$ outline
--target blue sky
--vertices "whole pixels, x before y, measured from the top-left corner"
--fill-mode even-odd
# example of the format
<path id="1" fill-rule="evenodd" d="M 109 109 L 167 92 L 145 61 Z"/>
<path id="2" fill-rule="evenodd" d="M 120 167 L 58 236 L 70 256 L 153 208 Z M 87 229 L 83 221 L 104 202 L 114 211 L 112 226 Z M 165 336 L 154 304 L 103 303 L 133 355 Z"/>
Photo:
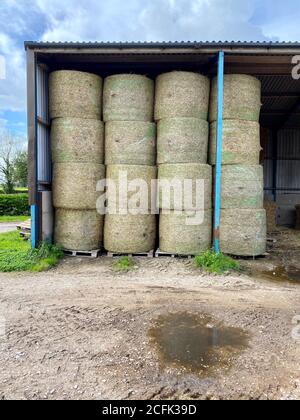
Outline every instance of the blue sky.
<path id="1" fill-rule="evenodd" d="M 24 40 L 62 41 L 136 41 L 213 40 L 300 41 L 300 22 L 299 1 L 293 0 L 176 0 L 88 0 L 84 2 L 72 0 L 0 0 L 0 56 L 4 57 L 6 65 L 6 78 L 2 81 L 0 68 L 0 132 L 7 129 L 18 138 L 26 138 L 26 98 L 25 55 L 23 47 Z"/>

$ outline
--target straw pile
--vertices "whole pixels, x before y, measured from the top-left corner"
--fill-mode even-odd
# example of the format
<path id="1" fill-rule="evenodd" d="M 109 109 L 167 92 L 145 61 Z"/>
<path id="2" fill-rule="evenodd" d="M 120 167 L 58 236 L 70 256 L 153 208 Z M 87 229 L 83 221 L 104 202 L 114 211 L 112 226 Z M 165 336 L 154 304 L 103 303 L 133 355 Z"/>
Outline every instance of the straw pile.
<path id="1" fill-rule="evenodd" d="M 104 164 L 104 126 L 102 122 L 94 119 L 70 118 L 59 118 L 52 121 L 51 136 L 52 158 L 53 162 L 57 163 L 70 162 L 76 162 L 95 163 Z"/>
<path id="2" fill-rule="evenodd" d="M 184 181 L 191 180 L 192 182 L 192 202 L 189 207 L 183 200 L 179 203 L 175 202 L 174 192 L 172 189 L 171 193 L 170 204 L 169 201 L 169 196 L 164 192 L 163 188 L 160 188 L 159 197 L 159 204 L 161 209 L 170 210 L 206 210 L 211 209 L 212 201 L 212 171 L 211 166 L 200 164 L 166 164 L 164 165 L 160 165 L 158 172 L 159 186 L 162 186 L 164 181 L 172 183 L 177 181 L 182 188 L 183 194 L 183 199 L 190 191 L 189 186 L 184 184 Z M 200 183 L 200 190 L 196 180 L 204 181 L 204 192 Z M 196 198 L 200 194 L 203 199 L 199 206 L 198 204 Z"/>
<path id="3" fill-rule="evenodd" d="M 263 168 L 259 166 L 260 158 L 260 133 L 259 120 L 261 104 L 261 82 L 252 76 L 242 75 L 225 75 L 224 81 L 223 128 L 223 138 L 221 202 L 222 214 L 220 228 L 221 247 L 223 252 L 235 255 L 246 256 L 256 256 L 265 252 L 266 246 L 266 214 L 263 208 Z M 210 144 L 210 162 L 216 165 L 217 127 L 217 78 L 212 81 L 212 87 L 209 119 L 211 123 Z"/>
<path id="4" fill-rule="evenodd" d="M 221 204 L 222 209 L 262 209 L 263 207 L 264 192 L 263 177 L 263 167 L 258 165 L 224 165 L 222 169 L 222 181 Z"/>
<path id="5" fill-rule="evenodd" d="M 175 72 L 166 73 L 158 76 L 156 83 L 155 121 L 158 121 L 162 119 L 176 117 L 198 118 L 200 119 L 207 120 L 210 86 L 210 82 L 208 78 L 197 73 L 189 72 L 173 71 Z"/>
<path id="6" fill-rule="evenodd" d="M 205 164 L 207 163 L 209 127 L 207 121 L 196 118 L 169 118 L 158 121 L 158 145 L 157 162 L 158 164 L 173 163 L 200 163 Z"/>
<path id="7" fill-rule="evenodd" d="M 206 210 L 191 216 L 189 213 L 183 212 L 177 215 L 175 211 L 170 214 L 166 214 L 162 213 L 160 216 L 160 249 L 164 252 L 172 254 L 187 255 L 198 255 L 211 247 L 212 217 L 212 210 Z M 199 222 L 194 224 L 198 217 Z"/>
<path id="8" fill-rule="evenodd" d="M 49 101 L 50 117 L 51 119 L 58 118 L 71 117 L 85 119 L 101 119 L 102 111 L 102 79 L 97 75 L 84 72 L 64 70 L 52 72 L 50 75 L 49 82 Z"/>
<path id="9" fill-rule="evenodd" d="M 223 120 L 223 146 L 222 165 L 255 165 L 259 163 L 259 158 L 261 149 L 260 142 L 260 127 L 257 122 L 236 120 Z M 216 165 L 216 146 L 217 126 L 216 122 L 212 122 L 210 129 L 210 162 L 212 165 Z"/>
<path id="10" fill-rule="evenodd" d="M 150 122 L 138 121 L 112 121 L 106 123 L 105 137 L 105 161 L 106 165 L 117 165 L 121 164 L 134 165 L 143 165 L 154 166 L 156 163 L 156 124 Z"/>
<path id="11" fill-rule="evenodd" d="M 155 215 L 116 215 L 108 214 L 105 216 L 104 239 L 104 246 L 107 251 L 117 253 L 137 253 L 148 252 L 155 249 L 156 233 L 156 219 Z"/>
<path id="12" fill-rule="evenodd" d="M 54 164 L 53 173 L 53 197 L 54 207 L 62 209 L 83 210 L 96 210 L 96 204 L 99 194 L 96 190 L 98 181 L 105 178 L 105 169 L 104 165 L 97 164 L 73 163 L 59 163 Z"/>
<path id="13" fill-rule="evenodd" d="M 277 230 L 277 205 L 274 201 L 266 200 L 264 202 L 264 207 L 266 211 L 267 225 L 267 231 L 268 233 L 272 233 Z"/>
<path id="14" fill-rule="evenodd" d="M 261 82 L 257 79 L 251 76 L 245 75 L 237 75 L 232 74 L 224 76 L 224 91 L 223 114 L 224 119 L 234 120 L 259 121 L 261 105 Z M 211 123 L 217 120 L 217 96 L 218 92 L 217 87 L 217 78 L 215 78 L 212 83 L 212 87 L 210 107 L 210 114 L 209 119 Z"/>
<path id="15" fill-rule="evenodd" d="M 55 230 L 55 243 L 68 250 L 79 251 L 87 251 L 99 249 L 102 245 L 103 237 L 102 239 L 103 231 L 103 216 L 101 216 L 94 210 L 88 211 L 72 210 L 56 209 Z"/>
<path id="16" fill-rule="evenodd" d="M 154 82 L 145 76 L 126 74 L 108 77 L 105 81 L 104 88 L 104 119 L 106 123 L 106 151 L 107 179 L 116 185 L 116 190 L 109 187 L 107 193 L 108 210 L 105 220 L 104 242 L 106 250 L 115 253 L 139 253 L 148 252 L 154 249 L 156 237 L 156 217 L 151 215 L 152 204 L 156 205 L 156 190 L 152 188 L 152 181 L 156 181 L 157 177 L 156 158 L 156 126 L 153 122 L 154 106 Z M 120 184 L 120 174 L 125 182 L 127 176 L 127 184 L 132 187 L 131 192 L 127 187 Z M 141 181 L 146 189 L 141 190 Z M 136 185 L 132 185 L 132 181 L 137 181 Z"/>
<path id="17" fill-rule="evenodd" d="M 53 204 L 55 208 L 55 241 L 67 250 L 82 251 L 92 251 L 101 247 L 103 232 L 103 217 L 97 214 L 96 205 L 99 193 L 96 192 L 97 182 L 105 178 L 104 155 L 104 124 L 100 121 L 102 114 L 102 79 L 96 75 L 83 72 L 62 70 L 51 73 L 49 83 L 51 128 L 51 139 L 53 170 Z"/>
<path id="18" fill-rule="evenodd" d="M 124 74 L 107 77 L 105 80 L 103 97 L 104 111 L 104 121 L 153 121 L 154 92 L 154 82 L 150 79 L 144 76 L 131 74 Z"/>
<path id="19" fill-rule="evenodd" d="M 140 208 L 147 211 L 151 209 L 151 202 L 155 203 L 156 193 L 155 189 L 152 189 L 152 182 L 157 180 L 157 170 L 156 166 L 134 165 L 111 165 L 107 167 L 107 179 L 113 181 L 116 186 L 116 191 L 109 188 L 107 193 L 108 209 L 126 210 L 136 208 L 135 203 L 140 200 L 136 200 L 138 193 L 138 198 L 143 198 L 144 199 L 142 203 L 140 203 Z M 122 179 L 125 174 L 129 185 L 133 181 L 142 181 L 145 187 L 147 187 L 146 190 L 140 193 L 140 184 L 133 186 L 132 190 L 127 192 L 127 194 L 123 194 L 124 190 L 124 186 L 120 182 L 120 176 Z M 133 200 L 133 206 L 131 205 Z"/>
<path id="20" fill-rule="evenodd" d="M 157 79 L 156 88 L 155 119 L 158 123 L 158 153 L 157 160 L 159 167 L 159 205 L 161 210 L 160 219 L 160 250 L 167 253 L 183 255 L 188 255 L 196 254 L 211 247 L 211 216 L 212 174 L 211 167 L 207 165 L 209 128 L 207 120 L 209 103 L 210 85 L 209 79 L 197 73 L 176 71 L 160 75 Z M 186 211 L 190 209 L 200 211 L 206 210 L 204 220 L 197 224 L 192 226 L 188 224 Z M 180 212 L 166 214 L 165 210 L 180 210 Z M 165 183 L 170 183 L 167 189 Z M 180 192 L 175 197 L 174 192 Z M 192 185 L 187 184 L 192 180 Z"/>
<path id="21" fill-rule="evenodd" d="M 250 257 L 264 254 L 266 250 L 266 214 L 265 210 L 233 209 L 221 211 L 220 249 L 224 253 L 233 255 Z"/>

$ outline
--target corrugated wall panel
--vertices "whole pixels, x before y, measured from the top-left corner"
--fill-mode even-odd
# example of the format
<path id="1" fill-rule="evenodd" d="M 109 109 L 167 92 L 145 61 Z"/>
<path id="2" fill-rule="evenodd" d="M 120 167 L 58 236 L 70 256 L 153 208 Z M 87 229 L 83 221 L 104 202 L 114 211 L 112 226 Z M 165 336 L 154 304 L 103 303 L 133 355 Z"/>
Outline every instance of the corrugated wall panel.
<path id="1" fill-rule="evenodd" d="M 38 141 L 38 179 L 39 183 L 51 183 L 51 161 L 49 161 L 49 157 L 51 152 L 50 147 L 50 139 L 49 130 L 43 125 L 38 123 L 37 135 Z"/>
<path id="2" fill-rule="evenodd" d="M 49 114 L 48 105 L 48 72 L 42 67 L 38 66 L 37 71 L 37 107 L 38 127 L 37 134 L 38 156 L 38 180 L 39 184 L 51 184 L 51 159 L 50 136 Z"/>
<path id="3" fill-rule="evenodd" d="M 278 137 L 278 152 L 277 175 L 277 187 L 281 194 L 289 193 L 292 194 L 298 194 L 300 191 L 300 130 L 291 129 L 280 130 Z"/>

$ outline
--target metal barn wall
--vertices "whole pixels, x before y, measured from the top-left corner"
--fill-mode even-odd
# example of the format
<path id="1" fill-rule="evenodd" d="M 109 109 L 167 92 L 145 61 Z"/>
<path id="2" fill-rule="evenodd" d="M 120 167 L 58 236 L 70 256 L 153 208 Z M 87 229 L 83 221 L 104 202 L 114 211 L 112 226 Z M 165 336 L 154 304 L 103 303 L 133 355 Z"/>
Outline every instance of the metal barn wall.
<path id="1" fill-rule="evenodd" d="M 264 171 L 265 179 L 265 196 L 270 199 L 275 199 L 278 205 L 277 218 L 277 223 L 280 225 L 293 226 L 295 222 L 295 205 L 300 203 L 300 129 L 283 129 L 278 132 L 277 153 L 277 160 L 274 166 L 274 143 L 271 136 L 265 147 Z M 272 191 L 274 180 L 274 171 L 276 171 L 276 190 Z"/>
<path id="2" fill-rule="evenodd" d="M 38 66 L 37 69 L 37 161 L 38 183 L 40 191 L 46 189 L 51 183 L 52 170 L 51 165 L 50 131 L 49 109 L 48 104 L 48 72 L 44 67 Z"/>

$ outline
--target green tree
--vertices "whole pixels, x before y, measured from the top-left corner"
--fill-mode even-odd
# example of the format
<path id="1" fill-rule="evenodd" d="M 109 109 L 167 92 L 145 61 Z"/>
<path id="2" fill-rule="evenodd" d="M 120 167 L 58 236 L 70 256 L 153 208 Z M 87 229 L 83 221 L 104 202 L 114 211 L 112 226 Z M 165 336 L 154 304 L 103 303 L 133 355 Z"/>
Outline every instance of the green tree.
<path id="1" fill-rule="evenodd" d="M 14 193 L 14 145 L 13 138 L 7 133 L 2 133 L 0 137 L 0 181 L 2 184 L 3 189 L 5 194 L 10 194 Z"/>
<path id="2" fill-rule="evenodd" d="M 28 156 L 27 152 L 23 151 L 19 151 L 16 155 L 13 166 L 14 166 L 14 180 L 15 184 L 19 187 L 27 187 L 28 183 Z"/>

